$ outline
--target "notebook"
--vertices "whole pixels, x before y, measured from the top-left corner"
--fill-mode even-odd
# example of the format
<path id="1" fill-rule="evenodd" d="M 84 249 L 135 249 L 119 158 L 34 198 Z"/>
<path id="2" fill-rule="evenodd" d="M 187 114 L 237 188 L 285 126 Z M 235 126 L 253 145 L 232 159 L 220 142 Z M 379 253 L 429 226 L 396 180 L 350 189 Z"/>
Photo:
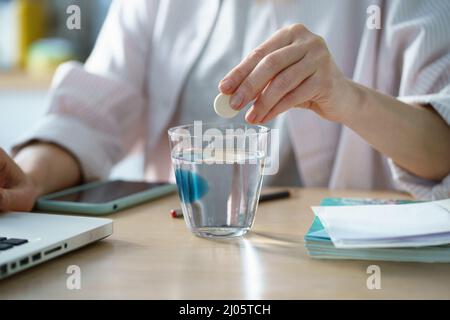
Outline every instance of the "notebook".
<path id="1" fill-rule="evenodd" d="M 399 205 L 395 204 L 356 205 L 350 206 L 329 206 L 311 207 L 315 214 L 320 220 L 335 246 L 339 248 L 380 248 L 432 246 L 450 244 L 450 212 L 447 208 L 450 204 L 450 199 L 444 200 Z"/>
<path id="2" fill-rule="evenodd" d="M 305 237 L 305 245 L 308 253 L 311 257 L 321 259 L 338 259 L 361 260 L 397 261 L 414 262 L 437 262 L 446 263 L 450 262 L 450 245 L 445 245 L 421 247 L 393 248 L 338 248 L 334 245 L 321 222 L 316 215 L 313 222 Z M 321 206 L 349 206 L 374 204 L 377 205 L 394 204 L 399 205 L 415 203 L 413 201 L 401 200 L 384 200 L 362 199 L 334 198 L 326 198 L 321 202 Z"/>

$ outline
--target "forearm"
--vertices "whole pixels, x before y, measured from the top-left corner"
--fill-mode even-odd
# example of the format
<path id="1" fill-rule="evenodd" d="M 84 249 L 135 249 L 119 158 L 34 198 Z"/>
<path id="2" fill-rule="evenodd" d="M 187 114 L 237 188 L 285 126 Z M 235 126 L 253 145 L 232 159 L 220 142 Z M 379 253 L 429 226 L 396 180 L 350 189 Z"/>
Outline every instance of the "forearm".
<path id="1" fill-rule="evenodd" d="M 53 144 L 38 142 L 25 147 L 18 152 L 14 158 L 18 165 L 31 180 L 34 185 L 36 193 L 36 197 L 65 188 L 75 185 L 81 181 L 81 170 L 78 161 L 67 151 Z"/>
<path id="2" fill-rule="evenodd" d="M 440 181 L 450 173 L 450 126 L 429 106 L 413 106 L 360 85 L 353 83 L 354 97 L 343 123 L 356 132 L 376 149 L 392 159 L 398 165 L 418 176 L 426 179 Z"/>

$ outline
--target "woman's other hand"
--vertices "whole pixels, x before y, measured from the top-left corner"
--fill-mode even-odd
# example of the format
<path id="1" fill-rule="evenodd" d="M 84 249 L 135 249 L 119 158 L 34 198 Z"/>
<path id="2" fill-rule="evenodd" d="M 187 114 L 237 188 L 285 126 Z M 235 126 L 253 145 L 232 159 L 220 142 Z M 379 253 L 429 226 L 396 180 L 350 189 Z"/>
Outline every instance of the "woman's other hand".
<path id="1" fill-rule="evenodd" d="M 9 157 L 6 152 L 0 149 L 0 211 L 31 211 L 37 198 L 43 195 L 75 185 L 82 181 L 81 168 L 76 158 L 68 151 L 54 144 L 42 142 L 34 142 L 20 149 L 13 159 Z"/>
<path id="2" fill-rule="evenodd" d="M 33 207 L 35 201 L 37 197 L 37 190 L 31 178 L 26 175 L 22 170 L 9 156 L 3 149 L 0 149 L 0 211 L 30 211 Z"/>

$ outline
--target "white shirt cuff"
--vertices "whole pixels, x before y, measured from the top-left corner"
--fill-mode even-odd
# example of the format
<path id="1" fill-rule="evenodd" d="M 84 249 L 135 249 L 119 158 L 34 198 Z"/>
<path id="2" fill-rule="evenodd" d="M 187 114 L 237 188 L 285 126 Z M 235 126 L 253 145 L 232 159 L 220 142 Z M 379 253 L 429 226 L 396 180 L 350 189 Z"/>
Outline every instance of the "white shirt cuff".
<path id="1" fill-rule="evenodd" d="M 394 179 L 394 181 L 399 188 L 412 194 L 416 198 L 420 200 L 436 200 L 450 198 L 450 174 L 440 182 L 432 181 L 418 177 L 401 168 L 394 163 L 392 159 L 387 159 Z"/>

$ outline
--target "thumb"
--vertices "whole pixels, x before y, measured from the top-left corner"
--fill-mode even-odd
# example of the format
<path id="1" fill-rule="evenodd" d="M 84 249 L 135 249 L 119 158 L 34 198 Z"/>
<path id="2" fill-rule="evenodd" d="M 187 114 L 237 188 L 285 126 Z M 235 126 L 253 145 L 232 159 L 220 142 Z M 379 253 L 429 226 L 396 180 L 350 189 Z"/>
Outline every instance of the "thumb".
<path id="1" fill-rule="evenodd" d="M 8 191 L 4 189 L 0 189 L 0 212 L 3 211 L 8 211 L 10 206 L 10 195 Z"/>
<path id="2" fill-rule="evenodd" d="M 17 165 L 4 150 L 0 148 L 0 188 L 7 188 L 12 187 L 20 182 L 22 175 L 22 171 Z"/>
<path id="3" fill-rule="evenodd" d="M 33 198 L 27 193 L 26 189 L 4 189 L 0 188 L 0 212 L 11 211 L 29 211 L 33 208 L 34 202 Z"/>

